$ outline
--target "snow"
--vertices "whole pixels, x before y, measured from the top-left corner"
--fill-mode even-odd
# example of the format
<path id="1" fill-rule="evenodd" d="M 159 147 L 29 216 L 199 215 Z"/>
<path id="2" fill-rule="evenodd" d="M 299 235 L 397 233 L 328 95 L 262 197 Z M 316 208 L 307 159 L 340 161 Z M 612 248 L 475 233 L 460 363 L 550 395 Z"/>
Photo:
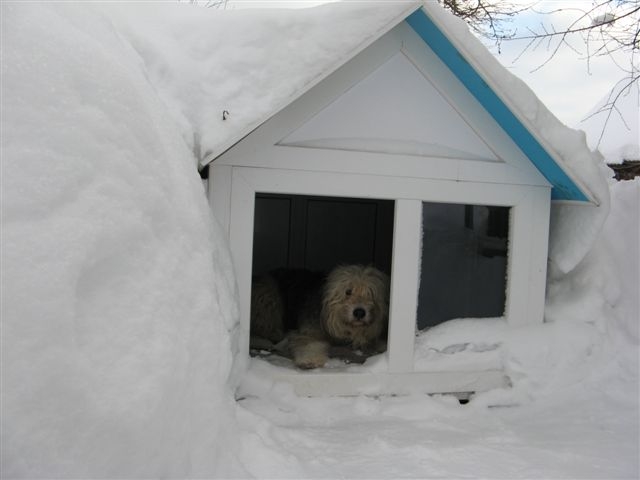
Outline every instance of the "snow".
<path id="1" fill-rule="evenodd" d="M 427 2 L 425 6 L 430 14 L 449 32 L 458 48 L 469 52 L 473 59 L 473 65 L 503 97 L 505 104 L 509 106 L 516 106 L 515 112 L 520 115 L 524 125 L 530 125 L 538 137 L 539 142 L 551 151 L 555 151 L 560 160 L 577 182 L 593 195 L 599 204 L 598 208 L 557 202 L 552 206 L 550 232 L 549 255 L 552 269 L 556 269 L 563 273 L 568 273 L 584 258 L 593 243 L 605 220 L 609 209 L 609 194 L 600 153 L 587 149 L 584 132 L 571 129 L 560 122 L 546 107 L 523 81 L 506 71 L 499 62 L 471 33 L 462 20 L 451 15 L 431 3 Z"/>
<path id="2" fill-rule="evenodd" d="M 639 474 L 639 372 L 638 247 L 640 243 L 640 180 L 612 185 L 613 212 L 594 248 L 571 274 L 551 281 L 547 305 L 547 324 L 510 330 L 500 319 L 457 319 L 433 328 L 416 340 L 416 368 L 433 368 L 432 361 L 440 368 L 463 368 L 474 361 L 489 368 L 503 367 L 513 383 L 510 388 L 493 390 L 473 397 L 468 405 L 460 405 L 453 397 L 414 395 L 396 397 L 298 398 L 288 385 L 268 380 L 270 365 L 255 358 L 240 391 L 238 419 L 243 432 L 241 460 L 246 470 L 257 478 L 637 478 Z M 367 370 L 377 371 L 379 359 Z"/>
<path id="3" fill-rule="evenodd" d="M 354 52 L 364 47 L 410 7 L 393 2 L 371 8 L 358 3 L 301 11 L 222 12 L 183 5 L 124 5 L 2 2 L 2 13 L 2 283 L 2 478 L 278 477 L 387 478 L 391 477 L 638 478 L 638 365 L 639 180 L 612 185 L 612 213 L 605 222 L 608 194 L 599 172 L 600 157 L 584 148 L 584 136 L 560 125 L 518 80 L 504 74 L 505 86 L 530 109 L 530 117 L 594 190 L 603 206 L 577 216 L 580 207 L 564 206 L 556 214 L 552 254 L 558 267 L 550 272 L 545 325 L 509 330 L 498 320 L 489 320 L 472 330 L 464 319 L 446 323 L 417 341 L 422 358 L 462 355 L 503 367 L 514 385 L 478 395 L 463 406 L 450 396 L 298 398 L 288 385 L 271 382 L 258 362 L 246 376 L 240 401 L 232 399 L 239 378 L 232 371 L 238 311 L 232 265 L 223 234 L 211 216 L 193 158 L 221 147 L 320 78 L 335 51 Z M 459 23 L 451 21 L 460 39 L 466 37 Z M 222 109 L 231 113 L 223 122 Z"/>
<path id="4" fill-rule="evenodd" d="M 190 150 L 176 131 L 175 122 L 146 79 L 139 62 L 105 17 L 71 5 L 2 3 L 2 477 L 57 478 L 195 476 L 211 475 L 227 456 L 234 441 L 232 397 L 224 382 L 231 365 L 230 339 L 225 330 L 237 317 L 232 271 L 224 241 L 212 221 Z M 219 445 L 212 432 L 227 432 L 226 445 Z"/>
<path id="5" fill-rule="evenodd" d="M 175 5 L 124 6 L 117 15 L 110 11 L 117 26 L 140 56 L 150 80 L 163 99 L 183 122 L 183 137 L 192 147 L 200 162 L 207 162 L 225 150 L 383 34 L 418 6 L 421 2 L 400 0 L 375 2 L 342 2 L 309 9 L 217 11 L 213 9 L 179 8 Z M 573 269 L 587 253 L 607 215 L 609 195 L 602 173 L 600 155 L 586 148 L 584 133 L 566 127 L 543 105 L 524 82 L 507 72 L 483 45 L 468 30 L 465 23 L 431 2 L 426 2 L 423 7 L 450 32 L 457 44 L 472 55 L 475 68 L 482 72 L 500 92 L 506 92 L 506 105 L 516 105 L 524 122 L 540 133 L 542 145 L 548 145 L 600 204 L 599 209 L 557 203 L 553 206 L 549 256 L 556 268 L 565 274 Z M 141 17 L 147 19 L 143 25 L 136 19 Z M 230 113 L 223 121 L 224 110 Z"/>
<path id="6" fill-rule="evenodd" d="M 195 134 L 199 160 L 203 161 L 214 153 L 219 154 L 263 122 L 272 114 L 290 102 L 384 33 L 394 19 L 403 17 L 418 6 L 415 0 L 378 1 L 374 7 L 366 2 L 346 2 L 309 9 L 287 10 L 255 10 L 219 11 L 214 9 L 178 8 L 174 5 L 140 5 L 134 15 L 132 5 L 125 5 L 116 22 L 143 60 L 149 77 L 162 96 L 188 120 L 190 136 Z M 227 121 L 222 120 L 223 110 L 230 112 Z M 141 15 L 147 20 L 143 25 L 138 20 Z"/>

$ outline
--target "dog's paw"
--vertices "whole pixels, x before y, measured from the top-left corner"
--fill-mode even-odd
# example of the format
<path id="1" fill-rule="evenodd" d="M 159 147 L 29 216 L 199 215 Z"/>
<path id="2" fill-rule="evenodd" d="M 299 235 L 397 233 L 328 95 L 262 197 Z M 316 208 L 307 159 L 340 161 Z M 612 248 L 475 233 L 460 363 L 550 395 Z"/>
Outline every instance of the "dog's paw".
<path id="1" fill-rule="evenodd" d="M 325 342 L 313 341 L 315 342 L 310 342 L 301 347 L 294 349 L 293 354 L 295 366 L 302 369 L 311 369 L 320 368 L 324 366 L 328 360 L 328 346 Z"/>
<path id="2" fill-rule="evenodd" d="M 296 360 L 295 363 L 296 367 L 300 368 L 301 369 L 307 370 L 324 367 L 326 361 L 301 360 Z"/>

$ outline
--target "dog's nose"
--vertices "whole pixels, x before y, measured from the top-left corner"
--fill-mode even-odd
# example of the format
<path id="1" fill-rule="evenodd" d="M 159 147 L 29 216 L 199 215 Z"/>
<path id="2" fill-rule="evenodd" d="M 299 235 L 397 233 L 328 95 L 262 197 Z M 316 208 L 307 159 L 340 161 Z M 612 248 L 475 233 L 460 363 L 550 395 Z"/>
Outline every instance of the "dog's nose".
<path id="1" fill-rule="evenodd" d="M 366 311 L 362 308 L 357 308 L 353 310 L 353 314 L 357 319 L 361 319 L 365 317 L 366 315 Z"/>

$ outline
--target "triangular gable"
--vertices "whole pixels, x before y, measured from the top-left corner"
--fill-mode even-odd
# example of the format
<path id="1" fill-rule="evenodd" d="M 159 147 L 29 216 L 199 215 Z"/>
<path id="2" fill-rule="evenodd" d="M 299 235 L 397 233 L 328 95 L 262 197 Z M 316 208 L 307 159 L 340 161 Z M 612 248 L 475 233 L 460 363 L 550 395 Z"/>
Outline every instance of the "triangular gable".
<path id="1" fill-rule="evenodd" d="M 335 101 L 281 141 L 280 145 L 330 149 L 360 151 L 496 162 L 501 161 L 455 109 L 403 53 L 399 52 Z"/>
<path id="2" fill-rule="evenodd" d="M 518 147 L 405 21 L 401 23 L 327 78 L 265 122 L 217 159 L 218 165 L 357 173 L 456 181 L 552 187 Z"/>
<path id="3" fill-rule="evenodd" d="M 561 160 L 553 156 L 549 149 L 545 148 L 532 132 L 523 123 L 514 112 L 469 62 L 459 46 L 455 46 L 425 11 L 426 6 L 410 14 L 406 21 L 423 40 L 447 66 L 474 96 L 527 156 L 536 167 L 553 186 L 552 191 L 552 199 L 596 203 L 586 187 L 561 167 Z"/>

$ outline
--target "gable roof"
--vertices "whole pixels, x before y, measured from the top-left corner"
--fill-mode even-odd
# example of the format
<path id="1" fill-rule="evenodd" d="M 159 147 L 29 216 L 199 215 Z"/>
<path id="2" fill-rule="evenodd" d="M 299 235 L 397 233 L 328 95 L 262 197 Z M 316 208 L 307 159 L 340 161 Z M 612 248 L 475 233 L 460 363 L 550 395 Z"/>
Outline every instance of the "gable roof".
<path id="1" fill-rule="evenodd" d="M 595 201 L 585 184 L 577 178 L 563 162 L 561 157 L 540 137 L 535 128 L 519 110 L 518 105 L 502 95 L 500 87 L 493 82 L 490 76 L 482 71 L 482 65 L 476 61 L 464 45 L 456 41 L 455 37 L 450 37 L 445 34 L 446 25 L 439 21 L 433 5 L 425 5 L 407 17 L 406 21 L 423 40 L 457 77 L 511 138 L 552 185 L 552 200 Z"/>
<path id="2" fill-rule="evenodd" d="M 509 135 L 553 186 L 552 197 L 557 200 L 599 203 L 601 192 L 593 168 L 584 166 L 594 159 L 581 134 L 564 126 L 550 113 L 525 84 L 509 73 L 469 31 L 465 24 L 434 2 L 395 1 L 391 2 L 341 2 L 298 10 L 221 11 L 206 9 L 182 8 L 158 15 L 158 9 L 144 11 L 155 31 L 143 32 L 138 24 L 128 29 L 132 42 L 145 61 L 149 76 L 169 104 L 181 112 L 191 124 L 192 140 L 201 167 L 206 165 L 292 102 L 303 95 L 404 20 L 444 62 Z M 180 71 L 180 81 L 166 74 Z M 184 30 L 193 37 L 184 42 Z M 223 120 L 223 109 L 231 113 Z"/>
<path id="3" fill-rule="evenodd" d="M 403 8 L 386 23 L 345 54 L 338 57 L 339 61 L 321 71 L 312 81 L 306 83 L 303 89 L 294 92 L 269 114 L 242 129 L 221 148 L 211 151 L 201 160 L 201 165 L 206 165 L 233 144 L 241 139 L 285 106 L 303 94 L 398 24 L 405 20 L 422 39 L 447 66 L 519 147 L 542 174 L 552 184 L 552 199 L 598 203 L 586 184 L 565 163 L 561 155 L 544 138 L 523 112 L 518 103 L 503 93 L 504 88 L 493 80 L 487 69 L 467 46 L 468 40 L 463 44 L 451 32 L 450 25 L 443 21 L 442 8 L 435 3 L 410 2 L 401 4 Z"/>

